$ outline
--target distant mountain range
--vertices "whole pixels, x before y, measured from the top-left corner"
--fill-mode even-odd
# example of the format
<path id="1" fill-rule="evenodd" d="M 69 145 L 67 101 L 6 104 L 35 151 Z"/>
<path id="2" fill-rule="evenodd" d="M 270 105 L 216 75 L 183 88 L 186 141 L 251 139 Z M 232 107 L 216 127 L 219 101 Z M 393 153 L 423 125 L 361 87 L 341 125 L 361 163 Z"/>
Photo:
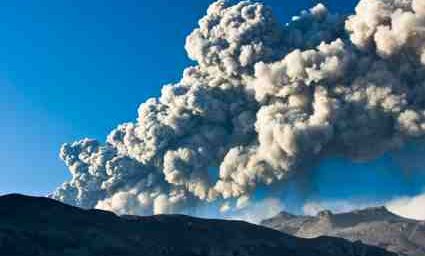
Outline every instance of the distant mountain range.
<path id="1" fill-rule="evenodd" d="M 390 212 L 384 207 L 377 207 L 345 213 L 335 214 L 329 211 L 320 212 L 317 216 L 298 216 L 283 212 L 272 218 L 261 222 L 262 225 L 299 237 L 308 238 L 312 238 L 320 236 L 328 236 L 345 238 L 351 241 L 356 241 L 360 240 L 364 243 L 380 247 L 399 254 L 399 255 L 420 256 L 425 256 L 425 222 L 416 221 L 400 217 Z"/>
<path id="2" fill-rule="evenodd" d="M 180 215 L 162 215 L 146 217 L 130 216 L 117 216 L 113 213 L 96 210 L 85 210 L 70 206 L 51 199 L 24 196 L 14 194 L 0 197 L 0 255 L 5 256 L 78 256 L 90 255 L 103 256 L 160 256 L 164 255 L 175 256 L 306 256 L 391 256 L 395 254 L 373 246 L 366 245 L 360 242 L 352 242 L 339 238 L 323 237 L 312 239 L 299 238 L 268 228 L 239 221 L 234 221 L 203 219 Z"/>

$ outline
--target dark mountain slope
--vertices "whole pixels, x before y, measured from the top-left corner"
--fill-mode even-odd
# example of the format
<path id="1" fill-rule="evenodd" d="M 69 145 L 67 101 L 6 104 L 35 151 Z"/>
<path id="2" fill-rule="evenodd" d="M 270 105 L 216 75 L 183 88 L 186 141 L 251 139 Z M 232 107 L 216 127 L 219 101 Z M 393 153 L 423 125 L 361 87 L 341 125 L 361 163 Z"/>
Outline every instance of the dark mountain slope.
<path id="1" fill-rule="evenodd" d="M 161 215 L 149 217 L 126 216 L 120 217 L 108 212 L 93 210 L 84 210 L 66 205 L 50 199 L 30 197 L 19 195 L 7 195 L 0 198 L 0 255 L 4 256 L 69 255 L 89 255 L 108 256 L 112 255 L 151 256 L 171 255 L 176 256 L 215 255 L 232 256 L 253 255 L 270 256 L 301 255 L 310 256 L 321 255 L 332 256 L 357 255 L 365 256 L 394 255 L 381 249 L 336 238 L 323 237 L 316 239 L 302 239 L 293 237 L 271 229 L 238 221 L 212 220 L 202 219 L 179 215 Z"/>
<path id="2" fill-rule="evenodd" d="M 354 241 L 360 240 L 365 243 L 371 245 L 378 246 L 402 255 L 417 256 L 425 256 L 425 222 L 416 221 L 400 217 L 390 212 L 384 207 L 375 207 L 346 213 L 334 214 L 328 211 L 324 211 L 315 216 L 299 216 L 293 215 L 283 212 L 272 218 L 264 221 L 260 224 L 290 234 L 300 237 L 311 238 L 321 236 L 328 236 L 339 237 Z"/>

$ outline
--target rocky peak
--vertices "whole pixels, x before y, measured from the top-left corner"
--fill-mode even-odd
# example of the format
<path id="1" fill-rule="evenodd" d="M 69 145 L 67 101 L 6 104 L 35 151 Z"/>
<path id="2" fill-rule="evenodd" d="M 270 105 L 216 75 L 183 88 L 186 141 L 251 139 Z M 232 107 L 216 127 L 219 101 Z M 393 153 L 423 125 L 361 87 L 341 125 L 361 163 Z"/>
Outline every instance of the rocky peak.
<path id="1" fill-rule="evenodd" d="M 374 207 L 342 213 L 333 213 L 329 210 L 320 212 L 315 216 L 297 216 L 290 218 L 284 217 L 287 215 L 282 213 L 270 219 L 261 222 L 261 224 L 281 231 L 290 234 L 306 238 L 312 238 L 322 236 L 335 236 L 355 241 L 359 240 L 368 244 L 378 246 L 397 253 L 400 255 L 419 256 L 425 255 L 425 224 L 424 222 L 403 218 L 392 213 L 385 207 Z"/>

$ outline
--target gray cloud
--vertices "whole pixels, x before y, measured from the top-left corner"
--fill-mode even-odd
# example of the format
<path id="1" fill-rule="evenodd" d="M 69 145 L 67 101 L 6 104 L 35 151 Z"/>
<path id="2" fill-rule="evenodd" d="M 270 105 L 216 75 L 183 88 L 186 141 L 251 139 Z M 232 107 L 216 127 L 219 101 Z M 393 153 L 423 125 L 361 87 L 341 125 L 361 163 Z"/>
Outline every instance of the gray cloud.
<path id="1" fill-rule="evenodd" d="M 86 208 L 97 207 L 123 213 L 142 214 L 176 212 L 211 201 L 224 200 L 223 210 L 243 207 L 258 186 L 285 186 L 284 180 L 323 157 L 340 155 L 352 159 L 371 159 L 403 145 L 406 141 L 423 137 L 425 129 L 425 39 L 425 7 L 421 0 L 361 0 L 356 9 L 356 13 L 348 17 L 330 14 L 324 5 L 320 4 L 294 18 L 287 24 L 279 24 L 270 9 L 259 3 L 243 2 L 233 5 L 221 0 L 212 4 L 196 29 L 188 36 L 185 47 L 189 57 L 197 62 L 197 66 L 186 68 L 179 83 L 163 86 L 160 97 L 150 99 L 140 105 L 137 122 L 123 124 L 111 132 L 104 144 L 87 139 L 63 145 L 60 156 L 69 168 L 73 178 L 54 192 L 54 198 Z"/>

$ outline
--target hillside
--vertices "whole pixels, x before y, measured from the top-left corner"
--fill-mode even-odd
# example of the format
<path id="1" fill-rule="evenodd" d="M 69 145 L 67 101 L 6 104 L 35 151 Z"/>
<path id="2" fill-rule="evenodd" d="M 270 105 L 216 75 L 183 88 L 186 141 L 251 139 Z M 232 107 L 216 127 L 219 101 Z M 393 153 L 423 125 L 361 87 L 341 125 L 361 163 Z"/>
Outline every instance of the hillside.
<path id="1" fill-rule="evenodd" d="M 353 244 L 343 239 L 324 237 L 313 239 L 303 239 L 290 236 L 275 230 L 238 221 L 203 219 L 180 215 L 162 215 L 146 217 L 128 216 L 119 217 L 111 213 L 97 210 L 85 210 L 70 206 L 51 199 L 31 197 L 13 194 L 0 197 L 0 255 L 10 256 L 63 255 L 95 255 L 110 256 L 114 255 L 151 256 L 171 255 L 176 256 L 190 256 L 227 255 L 232 256 L 253 255 L 282 256 L 286 255 L 331 256 L 352 256 L 357 255 L 365 256 L 394 255 L 383 250 L 357 242 Z"/>
<path id="2" fill-rule="evenodd" d="M 345 238 L 351 241 L 356 241 L 360 240 L 365 243 L 371 245 L 378 246 L 397 253 L 401 255 L 417 256 L 421 256 L 425 255 L 425 222 L 416 221 L 400 217 L 390 212 L 384 207 L 376 207 L 344 213 L 334 214 L 329 211 L 320 212 L 317 216 L 298 216 L 283 212 L 270 219 L 262 221 L 262 225 L 299 237 L 310 238 L 321 236 L 329 236 Z"/>

